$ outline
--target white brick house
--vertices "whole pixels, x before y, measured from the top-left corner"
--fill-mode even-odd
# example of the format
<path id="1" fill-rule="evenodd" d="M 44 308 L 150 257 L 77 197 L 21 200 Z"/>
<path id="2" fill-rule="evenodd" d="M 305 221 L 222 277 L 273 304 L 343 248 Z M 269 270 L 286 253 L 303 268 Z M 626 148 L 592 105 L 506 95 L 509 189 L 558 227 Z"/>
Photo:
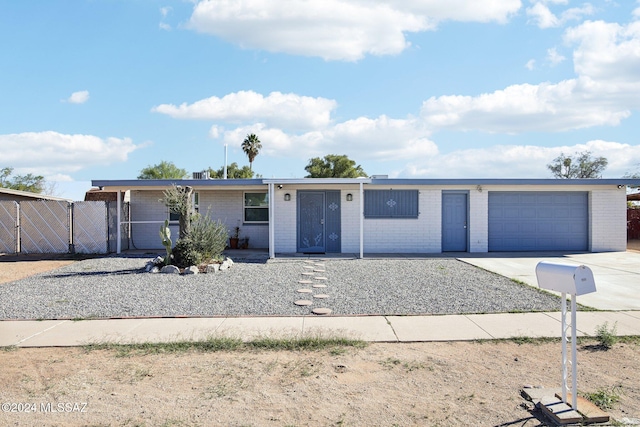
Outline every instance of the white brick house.
<path id="1" fill-rule="evenodd" d="M 92 185 L 111 191 L 130 192 L 130 219 L 120 221 L 129 225 L 131 241 L 136 248 L 162 249 L 158 234 L 159 224 L 171 216 L 161 200 L 163 190 L 174 184 L 193 187 L 199 212 L 220 220 L 232 231 L 240 226 L 240 236 L 249 238 L 249 247 L 267 249 L 273 258 L 278 253 L 356 253 L 360 255 L 378 253 L 500 252 L 507 251 L 624 251 L 626 247 L 626 185 L 640 186 L 639 179 L 595 179 L 567 180 L 545 179 L 395 179 L 362 178 L 354 179 L 142 180 L 93 180 Z"/>

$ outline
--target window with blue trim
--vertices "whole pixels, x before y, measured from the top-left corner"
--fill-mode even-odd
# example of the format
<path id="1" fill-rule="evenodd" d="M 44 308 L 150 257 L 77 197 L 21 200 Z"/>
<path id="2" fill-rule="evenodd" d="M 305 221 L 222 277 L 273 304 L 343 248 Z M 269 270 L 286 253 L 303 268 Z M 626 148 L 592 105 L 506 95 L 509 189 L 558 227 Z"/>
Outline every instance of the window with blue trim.
<path id="1" fill-rule="evenodd" d="M 365 218 L 418 218 L 419 213 L 418 208 L 418 199 L 419 192 L 416 190 L 364 190 L 364 214 Z"/>

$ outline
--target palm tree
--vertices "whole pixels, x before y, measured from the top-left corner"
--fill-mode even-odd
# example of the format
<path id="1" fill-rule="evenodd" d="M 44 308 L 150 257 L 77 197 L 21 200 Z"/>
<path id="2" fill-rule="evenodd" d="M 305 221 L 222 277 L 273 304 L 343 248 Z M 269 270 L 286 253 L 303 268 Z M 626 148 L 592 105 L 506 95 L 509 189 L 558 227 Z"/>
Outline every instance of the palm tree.
<path id="1" fill-rule="evenodd" d="M 244 152 L 248 157 L 250 164 L 250 172 L 252 169 L 252 165 L 253 161 L 258 154 L 262 146 L 259 139 L 254 133 L 248 135 L 245 139 L 242 144 L 242 148 Z"/>

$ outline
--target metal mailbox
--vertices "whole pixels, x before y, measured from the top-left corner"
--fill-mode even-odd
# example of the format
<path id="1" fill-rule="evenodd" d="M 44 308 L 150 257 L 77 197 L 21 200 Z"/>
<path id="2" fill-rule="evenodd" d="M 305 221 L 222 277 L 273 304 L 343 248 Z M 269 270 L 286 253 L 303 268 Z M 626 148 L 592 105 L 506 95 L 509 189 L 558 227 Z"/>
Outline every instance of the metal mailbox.
<path id="1" fill-rule="evenodd" d="M 537 264 L 536 269 L 536 274 L 539 287 L 545 289 L 573 295 L 581 295 L 591 293 L 596 291 L 594 276 L 590 268 L 584 265 L 573 265 L 542 261 Z"/>

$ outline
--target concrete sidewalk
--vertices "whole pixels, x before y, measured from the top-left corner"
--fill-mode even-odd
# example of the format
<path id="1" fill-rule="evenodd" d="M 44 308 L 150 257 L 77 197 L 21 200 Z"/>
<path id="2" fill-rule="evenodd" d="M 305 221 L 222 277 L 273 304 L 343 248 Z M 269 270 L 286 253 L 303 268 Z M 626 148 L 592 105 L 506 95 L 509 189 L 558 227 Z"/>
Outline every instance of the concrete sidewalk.
<path id="1" fill-rule="evenodd" d="M 89 320 L 0 321 L 0 346 L 35 347 L 53 347 L 76 346 L 101 343 L 122 343 L 163 342 L 183 340 L 203 340 L 209 337 L 237 337 L 247 341 L 261 337 L 299 337 L 320 335 L 329 337 L 336 335 L 373 342 L 402 342 L 463 341 L 487 339 L 502 339 L 518 337 L 561 337 L 561 314 L 557 312 L 517 313 L 429 316 L 288 317 L 164 318 Z M 594 335 L 596 327 L 607 322 L 610 328 L 616 325 L 618 335 L 640 335 L 640 311 L 623 311 L 619 312 L 579 312 L 576 323 L 579 336 Z"/>

